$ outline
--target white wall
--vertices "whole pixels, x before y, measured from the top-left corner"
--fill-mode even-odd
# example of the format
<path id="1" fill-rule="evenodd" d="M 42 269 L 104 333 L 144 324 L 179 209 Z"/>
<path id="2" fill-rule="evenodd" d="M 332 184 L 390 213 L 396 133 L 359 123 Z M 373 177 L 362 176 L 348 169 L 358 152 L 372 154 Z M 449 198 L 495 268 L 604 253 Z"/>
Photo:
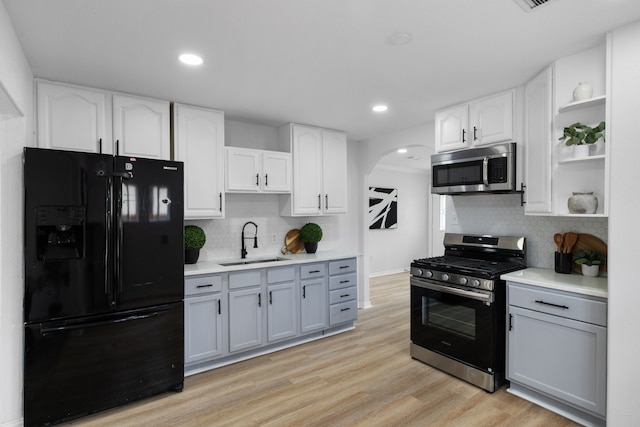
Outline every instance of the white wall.
<path id="1" fill-rule="evenodd" d="M 610 187 L 609 244 L 608 356 L 608 376 L 607 421 L 609 426 L 640 426 L 640 408 L 637 389 L 640 382 L 640 346 L 639 341 L 640 309 L 640 279 L 638 275 L 638 238 L 640 234 L 640 223 L 638 216 L 640 201 L 635 187 L 640 180 L 640 145 L 638 141 L 638 120 L 640 116 L 640 22 L 612 31 L 612 66 L 610 99 L 611 117 L 608 124 L 611 159 Z"/>
<path id="2" fill-rule="evenodd" d="M 394 188 L 398 190 L 398 225 L 396 229 L 386 229 L 368 230 L 369 242 L 369 254 L 370 270 L 369 275 L 373 276 L 408 271 L 410 262 L 415 259 L 428 256 L 429 216 L 428 202 L 429 196 L 428 175 L 426 171 L 414 172 L 377 165 L 369 175 L 369 187 L 375 187 Z"/>
<path id="3" fill-rule="evenodd" d="M 0 74 L 0 90 L 2 97 L 0 116 L 0 193 L 3 197 L 0 206 L 0 297 L 0 426 L 18 426 L 22 424 L 23 333 L 22 322 L 23 277 L 22 238 L 23 223 L 22 158 L 22 146 L 32 145 L 32 75 L 3 4 L 0 1 Z"/>

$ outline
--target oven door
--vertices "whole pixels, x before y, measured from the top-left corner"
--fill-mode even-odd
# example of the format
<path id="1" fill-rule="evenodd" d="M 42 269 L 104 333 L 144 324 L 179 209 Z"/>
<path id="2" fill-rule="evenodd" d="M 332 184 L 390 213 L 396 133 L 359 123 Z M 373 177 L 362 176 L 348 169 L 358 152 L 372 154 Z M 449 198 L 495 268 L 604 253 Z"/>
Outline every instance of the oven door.
<path id="1" fill-rule="evenodd" d="M 460 288 L 443 285 L 421 278 L 411 277 L 411 341 L 419 346 L 488 372 L 493 372 L 496 368 L 496 354 L 498 350 L 497 333 L 497 312 L 493 292 Z"/>

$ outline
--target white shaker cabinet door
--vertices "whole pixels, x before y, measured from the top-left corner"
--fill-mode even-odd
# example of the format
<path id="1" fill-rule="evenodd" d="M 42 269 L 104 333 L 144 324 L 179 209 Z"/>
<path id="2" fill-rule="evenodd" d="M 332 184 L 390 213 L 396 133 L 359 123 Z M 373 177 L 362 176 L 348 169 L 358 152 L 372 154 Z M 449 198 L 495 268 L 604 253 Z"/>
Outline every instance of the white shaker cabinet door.
<path id="1" fill-rule="evenodd" d="M 222 354 L 222 336 L 221 293 L 217 293 L 184 299 L 185 317 L 185 363 L 191 363 L 212 358 Z"/>
<path id="2" fill-rule="evenodd" d="M 170 109 L 169 102 L 121 95 L 113 95 L 113 138 L 116 145 L 116 150 L 119 155 L 169 160 L 171 156 L 170 149 Z"/>
<path id="3" fill-rule="evenodd" d="M 301 282 L 301 333 L 305 333 L 324 329 L 328 323 L 328 287 L 326 277 L 319 277 L 321 278 L 307 280 Z"/>
<path id="4" fill-rule="evenodd" d="M 262 298 L 261 289 L 258 287 L 229 292 L 229 351 L 234 352 L 258 346 L 262 344 L 262 307 L 263 303 Z"/>
<path id="5" fill-rule="evenodd" d="M 184 186 L 185 219 L 209 219 L 224 218 L 224 113 L 220 111 L 206 109 L 178 104 L 174 104 L 174 159 L 185 163 Z"/>
<path id="6" fill-rule="evenodd" d="M 292 184 L 292 177 L 291 154 L 283 152 L 264 151 L 262 154 L 262 177 L 261 175 L 262 189 L 265 192 L 280 193 L 287 193 L 291 192 Z"/>
<path id="7" fill-rule="evenodd" d="M 226 191 L 231 192 L 237 191 L 244 192 L 260 192 L 261 165 L 260 167 L 261 158 L 260 151 L 251 149 L 230 147 L 226 147 Z"/>
<path id="8" fill-rule="evenodd" d="M 469 111 L 468 104 L 464 104 L 446 109 L 436 112 L 435 121 L 435 131 L 436 135 L 435 146 L 436 152 L 443 152 L 465 148 L 469 147 L 468 122 Z"/>
<path id="9" fill-rule="evenodd" d="M 326 214 L 342 214 L 347 212 L 347 145 L 346 134 L 342 132 L 323 130 L 323 155 L 322 159 L 323 165 L 323 212 Z"/>
<path id="10" fill-rule="evenodd" d="M 43 148 L 112 154 L 112 146 L 110 128 L 110 122 L 107 117 L 109 96 L 106 92 L 67 85 L 38 81 L 36 86 L 37 96 L 37 116 L 38 146 Z"/>
<path id="11" fill-rule="evenodd" d="M 509 91 L 498 95 L 489 97 L 470 103 L 469 108 L 470 123 L 469 132 L 469 137 L 473 146 L 478 146 L 513 140 L 513 105 L 514 91 Z"/>
<path id="12" fill-rule="evenodd" d="M 322 210 L 322 134 L 322 129 L 298 125 L 293 125 L 293 173 L 294 177 L 293 184 L 293 215 L 318 215 Z"/>

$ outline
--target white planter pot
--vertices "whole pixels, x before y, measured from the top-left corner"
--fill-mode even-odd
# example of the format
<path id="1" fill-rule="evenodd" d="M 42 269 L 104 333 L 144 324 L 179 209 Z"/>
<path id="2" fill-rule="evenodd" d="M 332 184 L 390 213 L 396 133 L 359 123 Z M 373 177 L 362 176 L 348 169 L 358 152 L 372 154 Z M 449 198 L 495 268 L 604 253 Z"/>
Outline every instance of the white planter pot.
<path id="1" fill-rule="evenodd" d="M 583 276 L 596 277 L 599 275 L 599 265 L 591 265 L 591 266 L 584 264 L 581 265 L 582 271 Z"/>
<path id="2" fill-rule="evenodd" d="M 574 145 L 573 148 L 573 157 L 576 158 L 584 158 L 589 157 L 590 154 L 589 145 L 583 144 L 581 145 Z"/>

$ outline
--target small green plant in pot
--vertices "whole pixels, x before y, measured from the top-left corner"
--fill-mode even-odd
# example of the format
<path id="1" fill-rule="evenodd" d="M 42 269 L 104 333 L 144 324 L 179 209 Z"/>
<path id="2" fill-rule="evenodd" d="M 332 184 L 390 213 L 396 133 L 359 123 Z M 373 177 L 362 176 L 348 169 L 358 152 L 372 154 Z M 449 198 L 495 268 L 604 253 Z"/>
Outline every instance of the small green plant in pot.
<path id="1" fill-rule="evenodd" d="M 185 258 L 185 264 L 192 264 L 196 263 L 199 257 L 200 250 L 204 245 L 206 241 L 206 237 L 203 229 L 195 225 L 186 225 L 184 228 L 184 236 Z"/>
<path id="2" fill-rule="evenodd" d="M 592 250 L 580 250 L 574 254 L 574 263 L 581 265 L 582 275 L 594 277 L 598 276 L 599 272 L 600 265 L 604 264 L 606 260 L 605 256 L 598 251 Z"/>
<path id="3" fill-rule="evenodd" d="M 306 252 L 309 253 L 315 253 L 317 249 L 318 242 L 322 239 L 323 235 L 322 229 L 318 224 L 312 223 L 306 223 L 300 230 L 300 240 L 304 243 Z"/>

